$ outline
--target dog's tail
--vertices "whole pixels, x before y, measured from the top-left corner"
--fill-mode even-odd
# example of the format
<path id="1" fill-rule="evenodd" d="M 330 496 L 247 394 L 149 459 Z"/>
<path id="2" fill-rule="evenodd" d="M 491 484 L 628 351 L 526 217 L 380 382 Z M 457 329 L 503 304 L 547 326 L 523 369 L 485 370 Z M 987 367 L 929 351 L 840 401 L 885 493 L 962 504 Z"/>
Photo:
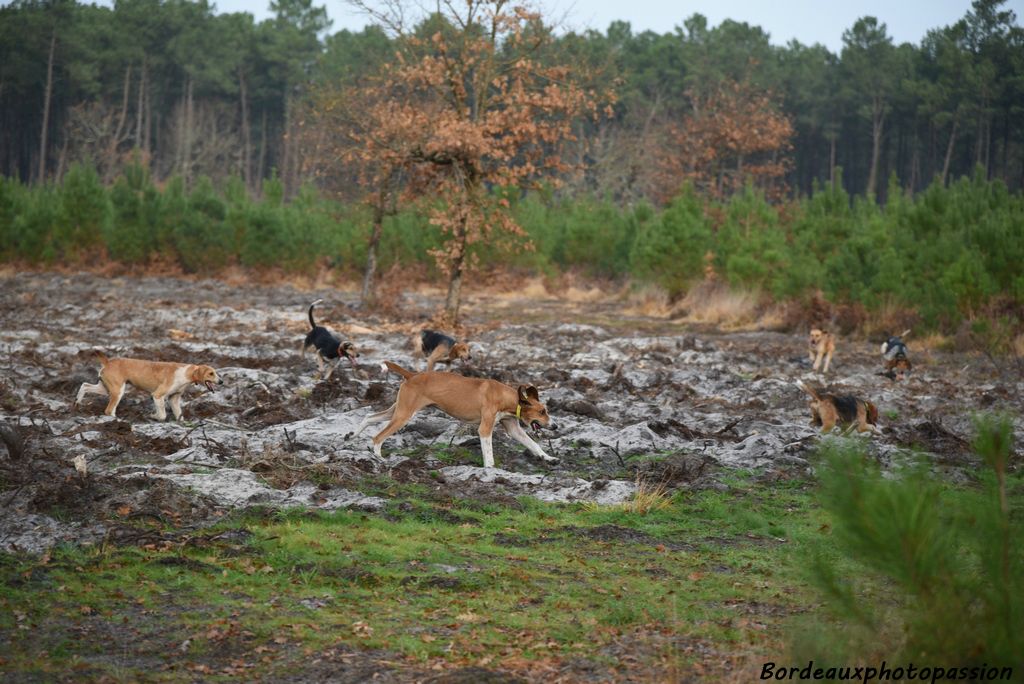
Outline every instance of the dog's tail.
<path id="1" fill-rule="evenodd" d="M 820 396 L 815 388 L 809 385 L 804 383 L 802 380 L 798 380 L 795 384 L 801 389 L 811 396 L 815 401 L 820 401 Z"/>
<path id="2" fill-rule="evenodd" d="M 406 380 L 417 374 L 389 361 L 385 361 L 381 363 L 382 371 L 386 372 L 390 370 L 402 376 Z"/>
<path id="3" fill-rule="evenodd" d="M 866 422 L 871 425 L 878 425 L 878 410 L 875 404 L 869 401 L 865 401 Z"/>
<path id="4" fill-rule="evenodd" d="M 106 366 L 109 362 L 109 358 L 100 350 L 93 350 L 92 354 L 98 359 L 102 366 Z"/>
<path id="5" fill-rule="evenodd" d="M 311 326 L 311 330 L 317 327 L 314 319 L 313 312 L 315 306 L 323 301 L 322 299 L 317 299 L 310 304 L 308 311 L 308 318 Z"/>

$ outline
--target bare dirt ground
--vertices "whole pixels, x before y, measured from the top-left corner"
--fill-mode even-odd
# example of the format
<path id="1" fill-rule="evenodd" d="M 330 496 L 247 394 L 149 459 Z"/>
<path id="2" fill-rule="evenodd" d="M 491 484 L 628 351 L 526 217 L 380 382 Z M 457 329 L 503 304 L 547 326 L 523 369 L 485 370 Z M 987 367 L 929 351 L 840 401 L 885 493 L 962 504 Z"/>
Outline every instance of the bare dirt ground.
<path id="1" fill-rule="evenodd" d="M 939 353 L 915 353 L 915 374 L 899 384 L 881 376 L 877 346 L 866 341 L 842 341 L 831 372 L 824 378 L 810 374 L 802 335 L 764 332 L 722 333 L 694 330 L 665 320 L 623 315 L 617 303 L 571 303 L 552 298 L 481 295 L 471 298 L 463 311 L 475 358 L 459 372 L 538 386 L 558 426 L 540 441 L 563 461 L 551 468 L 505 437 L 495 440 L 498 470 L 482 470 L 476 431 L 428 409 L 386 443 L 382 460 L 369 451 L 369 434 L 347 438 L 365 414 L 391 404 L 398 382 L 379 373 L 378 362 L 387 359 L 420 369 L 407 340 L 428 318 L 437 300 L 419 294 L 404 297 L 400 319 L 361 314 L 351 293 L 162 278 L 106 278 L 32 273 L 4 278 L 0 303 L 0 346 L 6 358 L 0 383 L 0 418 L 22 445 L 0 459 L 8 465 L 0 517 L 0 549 L 39 553 L 55 543 L 118 538 L 110 513 L 126 505 L 136 512 L 198 525 L 222 508 L 255 505 L 379 509 L 383 501 L 358 490 L 366 475 L 382 475 L 451 489 L 460 496 L 502 499 L 526 494 L 550 501 L 620 502 L 632 495 L 637 477 L 671 487 L 713 485 L 716 468 L 805 469 L 817 434 L 809 424 L 805 396 L 792 383 L 801 377 L 873 400 L 880 407 L 882 435 L 870 440 L 873 453 L 889 466 L 910 448 L 931 452 L 936 468 L 967 479 L 976 465 L 968 453 L 971 413 L 1019 405 L 1024 382 L 983 359 Z M 76 410 L 73 401 L 80 383 L 97 381 L 92 348 L 118 355 L 214 365 L 225 380 L 222 390 L 187 394 L 184 423 L 154 422 L 150 397 L 130 388 L 114 420 L 102 415 L 106 398 L 91 395 Z M 322 321 L 355 342 L 362 351 L 357 370 L 342 365 L 327 382 L 317 382 L 315 361 L 299 354 L 308 302 L 323 296 Z M 87 460 L 90 479 L 75 477 L 72 462 L 79 454 Z"/>
<path id="2" fill-rule="evenodd" d="M 620 302 L 574 303 L 551 297 L 481 294 L 469 298 L 463 311 L 474 360 L 455 371 L 538 386 L 558 427 L 539 438 L 546 450 L 562 460 L 547 466 L 499 431 L 495 440 L 496 470 L 483 470 L 475 426 L 460 425 L 430 408 L 384 444 L 384 458 L 373 456 L 368 435 L 348 437 L 365 414 L 391 405 L 399 380 L 381 375 L 377 364 L 386 359 L 419 369 L 408 340 L 433 314 L 440 297 L 409 293 L 400 302 L 401 315 L 391 318 L 359 312 L 354 293 L 166 278 L 127 278 L 29 273 L 0 279 L 0 419 L 7 450 L 0 449 L 0 551 L 39 554 L 57 544 L 141 544 L 157 542 L 168 527 L 199 532 L 231 510 L 253 506 L 377 511 L 385 507 L 371 483 L 382 477 L 428 486 L 449 496 L 512 504 L 523 495 L 550 501 L 622 502 L 631 496 L 639 481 L 681 488 L 715 487 L 726 469 L 753 470 L 766 480 L 811 471 L 818 434 L 810 424 L 805 395 L 793 383 L 801 378 L 873 400 L 880 407 L 881 433 L 870 438 L 870 452 L 886 467 L 897 467 L 913 450 L 927 453 L 936 470 L 958 481 L 971 481 L 980 466 L 969 449 L 972 413 L 1020 407 L 1024 380 L 984 358 L 913 350 L 914 374 L 899 384 L 882 376 L 877 344 L 842 339 L 828 377 L 810 373 L 803 334 L 764 332 L 723 333 L 623 312 Z M 114 420 L 102 415 L 106 399 L 89 395 L 77 410 L 73 404 L 80 383 L 97 381 L 93 348 L 114 355 L 214 365 L 226 382 L 215 392 L 191 390 L 184 402 L 184 422 L 155 422 L 149 395 L 130 388 Z M 329 381 L 317 381 L 315 360 L 299 355 L 309 301 L 325 298 L 319 321 L 356 343 L 362 352 L 357 369 L 341 365 Z M 360 659 L 350 681 L 390 675 Z M 76 456 L 86 459 L 89 475 L 81 478 L 72 464 Z M 1024 437 L 1024 423 L 1016 419 L 1016 438 Z M 318 679 L 315 669 L 304 671 L 310 682 Z"/>

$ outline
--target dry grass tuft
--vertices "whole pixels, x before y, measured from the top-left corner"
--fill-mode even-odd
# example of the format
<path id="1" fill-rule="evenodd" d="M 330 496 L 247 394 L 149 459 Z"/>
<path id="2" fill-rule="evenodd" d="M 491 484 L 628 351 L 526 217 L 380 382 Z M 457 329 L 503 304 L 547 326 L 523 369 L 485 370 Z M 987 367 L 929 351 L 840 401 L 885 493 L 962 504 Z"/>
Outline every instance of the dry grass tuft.
<path id="1" fill-rule="evenodd" d="M 649 284 L 630 291 L 626 298 L 627 305 L 623 312 L 627 315 L 639 315 L 657 318 L 666 318 L 671 315 L 672 309 L 668 292 L 659 286 Z"/>
<path id="2" fill-rule="evenodd" d="M 948 351 L 953 348 L 953 340 L 948 336 L 936 332 L 910 339 L 905 340 L 912 350 L 918 349 L 923 350 L 941 350 Z"/>
<path id="3" fill-rule="evenodd" d="M 621 503 L 603 507 L 595 502 L 587 502 L 583 504 L 584 510 L 592 511 L 601 510 L 616 510 L 639 515 L 645 515 L 655 511 L 667 510 L 672 504 L 672 496 L 667 491 L 666 483 L 653 484 L 639 477 L 636 481 L 636 491 L 631 499 Z"/>
<path id="4" fill-rule="evenodd" d="M 759 304 L 760 296 L 754 292 L 730 288 L 715 281 L 705 281 L 691 289 L 675 309 L 682 322 L 710 324 L 728 330 L 757 328 L 759 319 Z"/>
<path id="5" fill-rule="evenodd" d="M 607 293 L 598 287 L 581 288 L 574 286 L 570 286 L 565 292 L 563 296 L 567 301 L 575 303 L 585 303 L 599 301 L 607 298 Z"/>
<path id="6" fill-rule="evenodd" d="M 551 296 L 544 283 L 544 279 L 540 277 L 528 279 L 526 283 L 514 294 L 530 299 L 545 299 Z"/>
<path id="7" fill-rule="evenodd" d="M 757 322 L 757 329 L 764 330 L 782 332 L 788 330 L 785 305 L 776 303 L 769 306 L 762 312 Z"/>
<path id="8" fill-rule="evenodd" d="M 859 329 L 866 336 L 874 338 L 884 338 L 890 335 L 897 335 L 906 330 L 911 330 L 920 325 L 920 318 L 916 312 L 897 302 L 892 298 L 888 297 L 882 301 L 880 305 L 867 314 Z"/>

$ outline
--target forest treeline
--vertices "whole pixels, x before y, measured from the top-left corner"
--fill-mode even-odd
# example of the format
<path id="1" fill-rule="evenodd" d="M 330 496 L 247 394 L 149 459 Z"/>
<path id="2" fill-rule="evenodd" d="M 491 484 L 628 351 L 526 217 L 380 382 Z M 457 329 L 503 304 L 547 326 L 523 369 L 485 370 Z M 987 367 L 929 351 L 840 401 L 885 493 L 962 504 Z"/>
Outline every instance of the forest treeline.
<path id="1" fill-rule="evenodd" d="M 703 194 L 731 194 L 762 172 L 768 194 L 808 195 L 816 184 L 834 181 L 839 166 L 845 191 L 884 199 L 894 173 L 902 190 L 921 191 L 933 182 L 973 175 L 978 167 L 1016 192 L 1024 184 L 1024 33 L 1002 0 L 978 0 L 958 23 L 929 31 L 919 44 L 895 44 L 881 21 L 862 17 L 843 34 L 843 47 L 837 55 L 819 44 L 773 46 L 763 28 L 732 20 L 711 27 L 701 14 L 679 19 L 673 31 L 634 33 L 628 23 L 618 21 L 601 31 L 557 33 L 540 59 L 588 66 L 602 83 L 615 84 L 617 95 L 605 119 L 578 128 L 579 166 L 561 192 L 608 197 L 624 206 L 641 199 L 664 205 L 675 196 L 688 169 L 673 169 L 673 163 L 705 164 L 704 174 L 690 173 L 687 179 Z M 240 177 L 250 193 L 259 193 L 263 181 L 276 174 L 289 200 L 323 168 L 308 161 L 316 138 L 303 129 L 309 103 L 323 84 L 359 84 L 393 56 L 396 37 L 379 26 L 331 33 L 326 11 L 309 0 L 280 0 L 271 4 L 274 17 L 257 23 L 249 13 L 217 14 L 206 0 L 119 0 L 110 8 L 61 0 L 19 0 L 0 8 L 0 174 L 27 182 L 61 180 L 76 161 L 94 165 L 105 183 L 113 182 L 130 156 L 138 152 L 158 184 L 177 176 L 191 189 L 194 179 Z M 348 198 L 357 197 L 357 171 L 333 175 L 353 180 L 330 188 Z M 420 29 L 433 30 L 427 17 Z"/>
<path id="2" fill-rule="evenodd" d="M 838 182 L 780 209 L 752 186 L 723 200 L 707 200 L 689 186 L 662 209 L 643 202 L 626 208 L 606 198 L 562 199 L 540 192 L 513 199 L 509 208 L 534 248 L 511 254 L 499 244 L 481 242 L 472 246 L 473 262 L 482 270 L 500 269 L 554 275 L 569 271 L 657 286 L 672 298 L 710 280 L 764 295 L 767 301 L 805 301 L 822 296 L 838 308 L 823 313 L 845 329 L 863 328 L 867 322 L 954 332 L 965 323 L 983 321 L 989 333 L 1010 336 L 992 344 L 1009 353 L 1024 306 L 1024 197 L 998 180 L 988 181 L 981 167 L 972 175 L 943 186 L 938 180 L 916 196 L 900 192 L 895 176 L 891 179 L 890 200 L 883 206 L 869 199 L 851 197 Z M 31 185 L 0 177 L 0 261 L 80 265 L 109 260 L 129 266 L 171 264 L 189 273 L 214 274 L 231 265 L 309 274 L 326 265 L 357 278 L 366 258 L 370 208 L 362 204 L 337 202 L 306 186 L 288 203 L 280 179 L 265 180 L 258 199 L 252 197 L 239 176 L 218 187 L 207 177 L 199 177 L 188 190 L 179 175 L 159 188 L 143 164 L 131 164 L 108 186 L 93 168 L 74 164 L 60 184 Z M 423 212 L 411 207 L 386 218 L 378 253 L 382 270 L 397 267 L 437 277 L 431 252 L 444 244 L 444 234 Z"/>

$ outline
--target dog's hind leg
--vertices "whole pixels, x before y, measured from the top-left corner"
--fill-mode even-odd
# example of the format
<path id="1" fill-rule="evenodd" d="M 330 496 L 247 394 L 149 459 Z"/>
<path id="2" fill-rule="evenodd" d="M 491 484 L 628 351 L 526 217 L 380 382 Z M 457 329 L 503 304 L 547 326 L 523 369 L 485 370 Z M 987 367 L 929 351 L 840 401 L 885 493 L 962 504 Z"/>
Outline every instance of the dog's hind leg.
<path id="1" fill-rule="evenodd" d="M 116 418 L 116 410 L 119 403 L 123 396 L 125 388 L 125 384 L 123 382 L 120 386 L 114 387 L 108 386 L 104 383 L 107 392 L 109 396 L 108 404 L 104 411 L 105 414 Z"/>
<path id="2" fill-rule="evenodd" d="M 558 463 L 560 459 L 547 455 L 544 451 L 523 429 L 519 424 L 517 419 L 509 417 L 501 419 L 501 423 L 507 433 L 515 440 L 524 446 L 534 454 L 549 463 Z"/>
<path id="3" fill-rule="evenodd" d="M 380 412 L 369 414 L 364 418 L 357 429 L 349 436 L 353 437 L 358 436 L 367 426 L 378 423 L 390 421 L 394 415 L 397 404 L 397 402 L 385 410 Z"/>
<path id="4" fill-rule="evenodd" d="M 826 354 L 824 364 L 823 373 L 827 373 L 829 368 L 830 363 L 832 358 L 833 352 L 832 350 L 828 350 Z"/>
<path id="5" fill-rule="evenodd" d="M 376 456 L 381 457 L 381 445 L 388 437 L 402 428 L 412 417 L 416 412 L 432 403 L 432 402 L 421 397 L 404 395 L 400 388 L 396 402 L 393 408 L 393 414 L 387 426 L 373 438 L 374 451 Z"/>
<path id="6" fill-rule="evenodd" d="M 105 386 L 101 383 L 92 384 L 84 383 L 80 387 L 75 402 L 76 406 L 80 404 L 86 394 L 97 394 L 105 396 L 108 396 L 109 394 Z"/>

